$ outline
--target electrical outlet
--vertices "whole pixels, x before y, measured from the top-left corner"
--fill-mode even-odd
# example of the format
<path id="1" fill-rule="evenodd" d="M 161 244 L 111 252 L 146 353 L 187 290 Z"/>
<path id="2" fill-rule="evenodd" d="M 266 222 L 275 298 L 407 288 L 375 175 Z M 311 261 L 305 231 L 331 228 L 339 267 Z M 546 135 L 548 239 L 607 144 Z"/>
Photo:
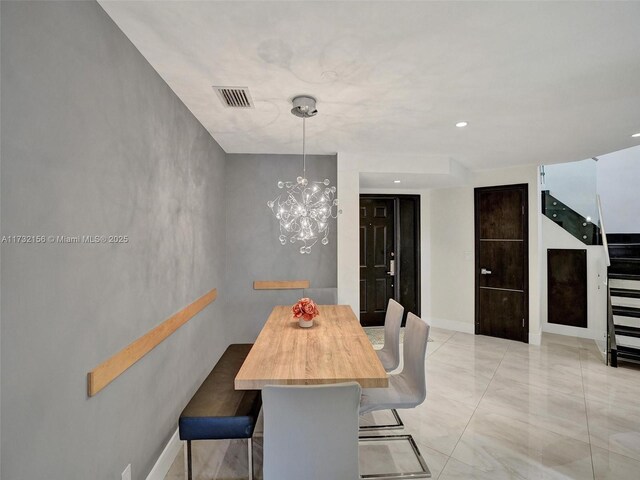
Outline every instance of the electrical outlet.
<path id="1" fill-rule="evenodd" d="M 131 464 L 129 464 L 122 473 L 121 480 L 131 480 Z"/>

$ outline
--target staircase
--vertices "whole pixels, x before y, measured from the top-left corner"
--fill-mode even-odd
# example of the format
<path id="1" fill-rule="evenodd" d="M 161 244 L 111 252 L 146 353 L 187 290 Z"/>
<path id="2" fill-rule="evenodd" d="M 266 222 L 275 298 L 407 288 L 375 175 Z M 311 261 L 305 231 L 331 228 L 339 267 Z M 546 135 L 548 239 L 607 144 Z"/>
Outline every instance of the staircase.
<path id="1" fill-rule="evenodd" d="M 612 367 L 617 367 L 619 360 L 623 360 L 640 363 L 640 234 L 607 234 L 611 264 L 608 271 L 611 311 L 609 326 L 610 344 L 610 363 Z"/>

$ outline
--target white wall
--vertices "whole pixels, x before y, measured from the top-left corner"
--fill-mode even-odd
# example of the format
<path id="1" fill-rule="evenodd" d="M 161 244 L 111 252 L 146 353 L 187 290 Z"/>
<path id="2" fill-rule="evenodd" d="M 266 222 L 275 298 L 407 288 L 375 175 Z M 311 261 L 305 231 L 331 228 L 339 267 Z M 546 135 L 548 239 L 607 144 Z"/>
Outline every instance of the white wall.
<path id="1" fill-rule="evenodd" d="M 640 145 L 599 157 L 597 164 L 597 189 L 601 199 L 605 226 L 608 233 L 640 233 Z"/>
<path id="2" fill-rule="evenodd" d="M 588 246 L 581 242 L 545 216 L 541 216 L 542 220 L 542 230 L 541 269 L 540 273 L 541 283 L 541 310 L 542 331 L 593 339 L 602 341 L 606 340 L 606 268 L 604 248 L 600 245 Z M 587 289 L 588 295 L 587 302 L 588 328 L 582 328 L 548 323 L 547 255 L 547 250 L 552 248 L 571 249 L 587 249 Z"/>
<path id="3" fill-rule="evenodd" d="M 475 299 L 474 282 L 474 192 L 472 186 L 463 188 L 441 189 L 432 191 L 430 197 L 431 224 L 427 233 L 431 239 L 431 278 L 429 282 L 432 300 L 431 315 L 434 325 L 470 333 L 474 333 L 474 303 Z"/>
<path id="4" fill-rule="evenodd" d="M 359 316 L 360 287 L 359 272 L 359 176 L 357 163 L 350 162 L 350 156 L 343 154 L 338 154 L 337 163 L 337 188 L 340 212 L 337 221 L 337 273 L 338 303 L 350 305 L 355 313 Z"/>

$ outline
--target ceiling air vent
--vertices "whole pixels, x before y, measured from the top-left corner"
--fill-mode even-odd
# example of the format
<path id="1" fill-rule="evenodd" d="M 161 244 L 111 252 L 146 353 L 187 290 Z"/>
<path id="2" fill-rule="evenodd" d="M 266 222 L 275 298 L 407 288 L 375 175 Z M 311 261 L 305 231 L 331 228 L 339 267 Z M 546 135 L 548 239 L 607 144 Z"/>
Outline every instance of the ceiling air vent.
<path id="1" fill-rule="evenodd" d="M 254 107 L 248 87 L 231 87 L 213 86 L 214 91 L 215 90 L 223 104 L 227 107 L 234 108 L 252 108 Z"/>

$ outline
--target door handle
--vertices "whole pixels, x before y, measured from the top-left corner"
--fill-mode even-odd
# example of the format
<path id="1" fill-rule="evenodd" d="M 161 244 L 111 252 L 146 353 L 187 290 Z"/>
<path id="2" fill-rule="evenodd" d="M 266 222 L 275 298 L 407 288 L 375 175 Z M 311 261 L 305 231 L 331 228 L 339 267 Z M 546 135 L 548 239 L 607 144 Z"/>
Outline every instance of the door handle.
<path id="1" fill-rule="evenodd" d="M 488 275 L 492 274 L 492 271 L 485 268 L 481 268 L 481 272 L 479 272 L 483 275 Z"/>
<path id="2" fill-rule="evenodd" d="M 390 270 L 386 273 L 391 276 L 395 276 L 395 260 L 390 260 Z"/>

